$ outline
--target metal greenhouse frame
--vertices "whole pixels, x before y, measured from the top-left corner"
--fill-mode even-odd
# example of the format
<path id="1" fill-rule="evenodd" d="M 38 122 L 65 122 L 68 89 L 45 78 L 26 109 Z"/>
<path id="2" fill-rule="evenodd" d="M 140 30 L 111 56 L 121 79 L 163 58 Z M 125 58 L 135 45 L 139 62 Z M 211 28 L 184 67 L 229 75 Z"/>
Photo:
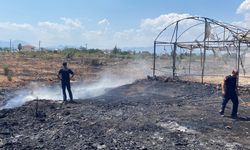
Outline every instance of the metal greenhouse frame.
<path id="1" fill-rule="evenodd" d="M 189 50 L 191 54 L 194 49 L 200 49 L 201 53 L 201 57 L 200 61 L 201 65 L 201 80 L 203 84 L 204 72 L 205 68 L 206 54 L 209 50 L 213 52 L 220 51 L 224 51 L 229 54 L 229 50 L 234 50 L 236 54 L 235 60 L 237 61 L 235 65 L 239 72 L 241 64 L 243 68 L 243 65 L 241 59 L 241 47 L 248 47 L 250 42 L 250 38 L 249 29 L 225 23 L 208 18 L 204 17 L 193 17 L 189 17 L 181 19 L 170 24 L 161 31 L 157 36 L 154 41 L 154 48 L 153 71 L 153 76 L 155 76 L 156 66 L 156 56 L 157 58 L 156 50 L 157 46 L 171 46 L 171 56 L 173 61 L 172 64 L 172 74 L 173 78 L 176 77 L 176 62 L 177 48 L 183 48 Z M 191 36 L 190 30 L 199 31 L 198 37 L 185 38 L 184 35 Z M 186 22 L 185 27 L 181 26 L 182 22 Z M 179 29 L 182 28 L 182 30 Z"/>

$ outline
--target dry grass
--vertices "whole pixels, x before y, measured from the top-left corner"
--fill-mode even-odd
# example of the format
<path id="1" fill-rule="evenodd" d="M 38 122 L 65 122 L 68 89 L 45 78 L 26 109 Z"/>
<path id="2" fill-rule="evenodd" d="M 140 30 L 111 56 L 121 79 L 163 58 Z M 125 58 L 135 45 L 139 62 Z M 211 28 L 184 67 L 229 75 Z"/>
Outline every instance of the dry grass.
<path id="1" fill-rule="evenodd" d="M 55 53 L 40 55 L 33 57 L 33 55 L 27 55 L 16 53 L 2 53 L 0 56 L 0 66 L 3 68 L 0 68 L 0 88 L 11 87 L 15 87 L 22 86 L 31 81 L 39 81 L 51 83 L 52 82 L 58 82 L 57 73 L 61 66 L 62 62 L 66 60 L 65 56 L 63 54 Z M 68 60 L 69 66 L 76 74 L 76 80 L 83 80 L 87 79 L 89 80 L 93 80 L 98 78 L 97 72 L 101 72 L 103 68 L 99 68 L 95 66 L 91 66 L 91 62 L 98 60 L 102 62 L 116 73 L 116 72 L 121 73 L 121 69 L 123 74 L 145 77 L 152 74 L 150 69 L 152 60 L 147 60 L 147 68 L 142 68 L 143 64 L 139 64 L 133 63 L 132 65 L 128 62 L 131 60 L 122 60 L 115 58 L 105 58 L 93 55 L 86 56 L 75 58 Z M 224 77 L 223 75 L 219 76 L 210 76 L 206 75 L 204 78 L 204 83 L 208 83 L 219 84 L 223 81 Z M 211 61 L 210 69 L 207 66 L 207 73 L 214 74 L 211 71 L 221 72 L 225 74 L 230 73 L 223 70 L 230 70 L 223 67 L 225 69 L 215 68 L 211 68 L 211 66 L 221 66 L 215 62 Z M 8 65 L 9 69 L 13 71 L 12 81 L 8 81 L 7 77 L 4 74 L 3 65 Z M 201 76 L 181 76 L 180 78 L 184 80 L 194 81 L 201 82 Z M 249 85 L 250 83 L 249 76 L 241 76 L 239 81 L 240 85 Z M 170 60 L 160 60 L 162 61 L 157 61 L 157 65 L 161 65 L 162 68 L 164 68 L 166 64 L 171 66 Z M 199 62 L 193 62 L 192 70 L 199 71 Z M 126 65 L 130 67 L 126 67 L 128 68 L 120 67 Z M 188 62 L 182 62 L 185 66 Z M 143 70 L 148 69 L 146 72 Z"/>
<path id="2" fill-rule="evenodd" d="M 224 79 L 224 76 L 204 76 L 203 81 L 205 83 L 220 84 L 221 84 Z M 182 78 L 180 79 L 191 81 L 200 82 L 202 81 L 201 76 L 183 76 L 179 78 Z M 250 85 L 250 80 L 248 76 L 240 76 L 239 79 L 239 85 Z"/>
<path id="3" fill-rule="evenodd" d="M 18 54 L 5 53 L 1 55 L 0 56 L 0 88 L 13 87 L 17 87 L 22 86 L 26 84 L 31 81 L 55 82 L 57 82 L 58 81 L 57 76 L 58 71 L 61 67 L 62 62 L 66 60 L 63 55 L 55 54 L 53 54 L 46 58 L 43 57 L 45 56 L 40 57 L 36 57 L 32 58 L 31 56 L 25 56 Z M 80 80 L 84 78 L 92 78 L 94 77 L 92 72 L 93 72 L 90 65 L 85 64 L 80 60 L 83 58 L 76 58 L 78 59 L 71 60 L 67 60 L 69 63 L 69 67 L 77 74 L 78 74 L 75 79 Z M 8 65 L 8 68 L 13 71 L 13 74 L 12 81 L 8 81 L 7 77 L 5 76 L 4 75 L 3 65 Z"/>

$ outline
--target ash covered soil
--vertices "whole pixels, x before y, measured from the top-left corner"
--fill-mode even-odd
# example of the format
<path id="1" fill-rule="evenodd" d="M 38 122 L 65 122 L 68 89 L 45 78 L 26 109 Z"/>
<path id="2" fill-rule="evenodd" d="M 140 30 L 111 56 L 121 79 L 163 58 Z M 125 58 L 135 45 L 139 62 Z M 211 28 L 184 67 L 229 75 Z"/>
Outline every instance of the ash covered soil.
<path id="1" fill-rule="evenodd" d="M 239 119 L 233 120 L 229 117 L 232 105 L 230 101 L 225 112 L 226 117 L 221 117 L 218 113 L 221 101 L 220 92 L 216 87 L 216 85 L 176 80 L 170 80 L 167 82 L 142 79 L 130 84 L 113 89 L 108 90 L 106 94 L 91 99 L 77 100 L 77 104 L 63 104 L 59 101 L 42 100 L 29 102 L 19 108 L 0 110 L 0 149 L 72 149 L 154 149 L 205 149 L 218 150 L 231 149 L 235 150 L 242 149 L 250 149 L 250 117 L 250 107 L 239 106 Z M 248 88 L 240 92 L 243 97 L 249 95 Z M 36 107 L 38 103 L 38 112 L 36 116 Z"/>

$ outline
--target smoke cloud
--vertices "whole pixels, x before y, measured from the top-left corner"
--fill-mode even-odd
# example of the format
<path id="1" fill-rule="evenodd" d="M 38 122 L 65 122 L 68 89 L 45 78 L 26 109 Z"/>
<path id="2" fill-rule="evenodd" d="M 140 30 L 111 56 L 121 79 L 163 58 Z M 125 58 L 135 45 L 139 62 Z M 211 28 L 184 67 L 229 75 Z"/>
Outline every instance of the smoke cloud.
<path id="1" fill-rule="evenodd" d="M 152 65 L 146 61 L 136 60 L 125 65 L 117 65 L 110 68 L 101 73 L 101 78 L 97 81 L 91 83 L 85 82 L 73 82 L 71 86 L 72 91 L 74 99 L 80 99 L 78 100 L 99 96 L 104 94 L 107 90 L 127 84 L 131 83 L 138 79 L 144 78 L 150 73 L 151 73 L 149 65 Z M 28 85 L 26 89 L 20 90 L 15 92 L 10 99 L 6 100 L 4 105 L 0 107 L 0 110 L 22 106 L 26 102 L 31 101 L 37 99 L 54 100 L 58 101 L 63 99 L 62 92 L 60 84 L 56 84 L 52 86 L 47 85 L 39 82 L 33 82 Z"/>

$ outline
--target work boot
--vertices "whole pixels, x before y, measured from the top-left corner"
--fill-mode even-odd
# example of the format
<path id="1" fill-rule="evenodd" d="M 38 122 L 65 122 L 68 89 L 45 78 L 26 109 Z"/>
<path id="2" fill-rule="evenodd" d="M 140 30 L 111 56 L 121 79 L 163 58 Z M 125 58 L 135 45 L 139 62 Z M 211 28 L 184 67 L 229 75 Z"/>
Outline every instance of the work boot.
<path id="1" fill-rule="evenodd" d="M 69 103 L 76 104 L 78 102 L 71 100 L 70 99 Z"/>
<path id="2" fill-rule="evenodd" d="M 232 120 L 233 119 L 237 119 L 238 118 L 237 115 L 231 115 Z"/>
<path id="3" fill-rule="evenodd" d="M 67 100 L 63 100 L 63 104 L 67 104 L 69 102 Z"/>
<path id="4" fill-rule="evenodd" d="M 219 113 L 223 118 L 224 116 L 224 111 L 222 110 L 220 110 Z"/>

